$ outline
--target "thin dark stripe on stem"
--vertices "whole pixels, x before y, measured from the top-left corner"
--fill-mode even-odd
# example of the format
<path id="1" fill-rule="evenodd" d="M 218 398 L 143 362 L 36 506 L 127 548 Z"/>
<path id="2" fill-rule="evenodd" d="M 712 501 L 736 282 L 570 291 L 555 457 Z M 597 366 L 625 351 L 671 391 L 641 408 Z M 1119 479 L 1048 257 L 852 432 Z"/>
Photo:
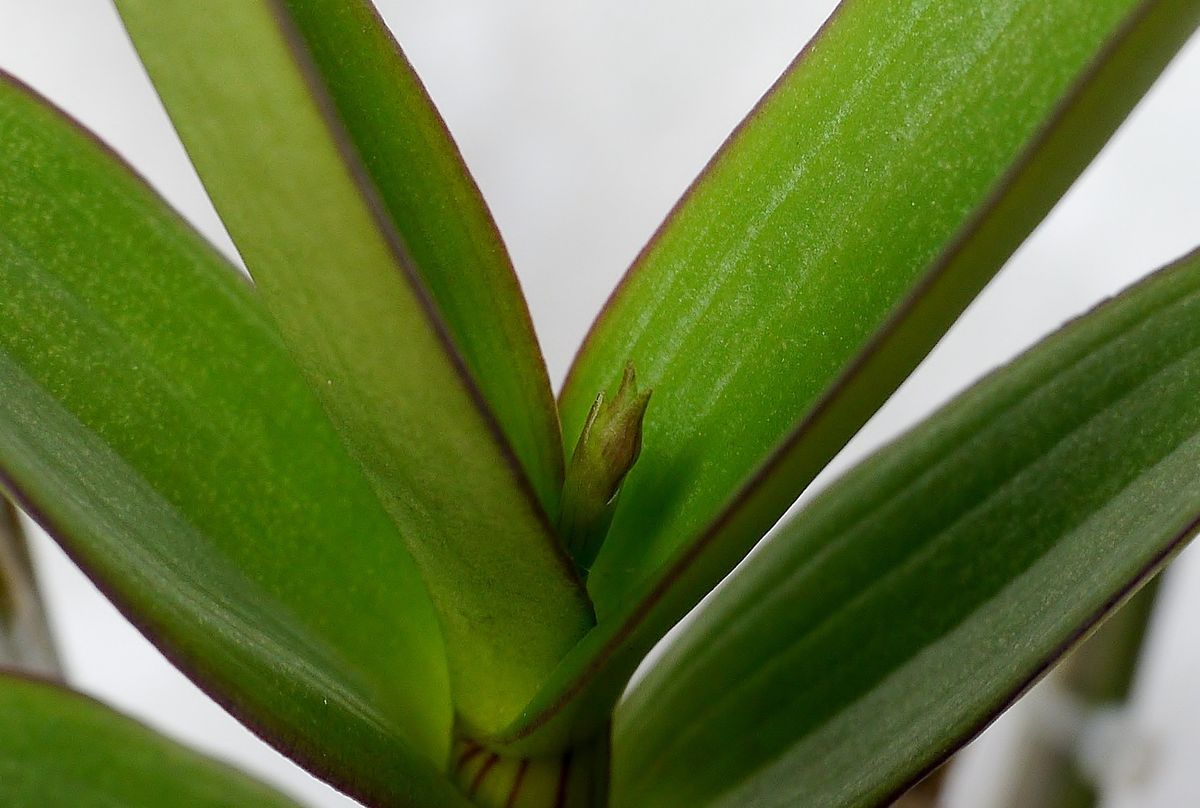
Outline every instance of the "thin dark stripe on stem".
<path id="1" fill-rule="evenodd" d="M 521 761 L 516 773 L 515 778 L 505 804 L 505 808 L 514 808 L 524 783 L 526 774 L 529 767 L 529 760 L 527 759 Z"/>
<path id="2" fill-rule="evenodd" d="M 468 796 L 474 796 L 483 783 L 499 761 L 499 755 L 492 753 L 476 774 L 471 783 L 467 792 Z"/>
<path id="3" fill-rule="evenodd" d="M 568 787 L 573 758 L 572 750 L 568 750 L 563 756 L 559 777 L 557 793 L 554 808 L 565 808 L 567 801 Z"/>

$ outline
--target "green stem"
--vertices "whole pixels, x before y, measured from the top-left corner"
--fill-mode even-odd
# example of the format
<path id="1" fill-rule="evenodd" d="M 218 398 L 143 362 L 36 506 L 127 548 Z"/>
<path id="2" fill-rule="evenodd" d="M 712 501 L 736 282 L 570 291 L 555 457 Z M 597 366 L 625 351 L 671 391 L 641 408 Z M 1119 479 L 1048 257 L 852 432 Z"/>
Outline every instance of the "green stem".
<path id="1" fill-rule="evenodd" d="M 1126 706 L 1135 680 L 1148 629 L 1153 616 L 1160 586 L 1160 578 L 1156 577 L 1147 584 L 1063 662 L 1052 678 L 1052 683 L 1086 713 L 1103 708 Z M 1077 744 L 1068 745 L 1038 736 L 1031 740 L 1034 748 L 1027 749 L 1021 779 L 1006 804 L 1014 808 L 1093 808 L 1099 804 L 1101 796 L 1096 783 L 1080 768 Z"/>
<path id="2" fill-rule="evenodd" d="M 576 746 L 560 755 L 537 758 L 510 757 L 494 752 L 471 740 L 464 739 L 455 744 L 449 765 L 452 777 L 463 792 L 480 808 L 606 808 L 608 800 L 609 768 L 609 732 L 606 728 L 593 742 Z"/>
<path id="3" fill-rule="evenodd" d="M 4 496 L 0 494 L 0 667 L 8 667 L 58 679 L 62 678 L 61 667 L 36 584 L 26 536 L 17 510 Z"/>

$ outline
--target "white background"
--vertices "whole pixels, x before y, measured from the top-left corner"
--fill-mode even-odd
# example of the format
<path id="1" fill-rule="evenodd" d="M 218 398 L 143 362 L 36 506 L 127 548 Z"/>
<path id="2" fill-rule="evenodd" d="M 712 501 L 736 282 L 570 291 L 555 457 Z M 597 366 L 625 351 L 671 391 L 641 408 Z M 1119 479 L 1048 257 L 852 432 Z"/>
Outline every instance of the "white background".
<path id="1" fill-rule="evenodd" d="M 629 261 L 709 155 L 800 48 L 834 4 L 829 0 L 746 0 L 718 3 L 707 0 L 559 0 L 384 0 L 379 4 L 448 120 L 511 248 L 556 383 L 591 319 Z M 839 468 L 901 429 L 995 364 L 1015 354 L 1055 326 L 1200 241 L 1200 44 L 1193 42 L 1088 173 L 919 370 L 838 461 Z M 66 108 L 121 152 L 213 240 L 231 250 L 107 2 L 103 0 L 0 0 L 0 64 Z M 41 537 L 35 549 L 73 683 L 176 737 L 235 761 L 314 806 L 351 805 L 251 737 L 180 676 L 106 603 L 50 542 Z M 1200 750 L 1200 557 L 1185 555 L 1176 566 L 1145 666 L 1126 747 L 1113 764 L 1113 806 L 1200 806 L 1200 778 L 1194 763 Z M 1015 715 L 987 734 L 951 791 L 955 805 L 984 806 L 1005 744 L 1016 732 Z"/>

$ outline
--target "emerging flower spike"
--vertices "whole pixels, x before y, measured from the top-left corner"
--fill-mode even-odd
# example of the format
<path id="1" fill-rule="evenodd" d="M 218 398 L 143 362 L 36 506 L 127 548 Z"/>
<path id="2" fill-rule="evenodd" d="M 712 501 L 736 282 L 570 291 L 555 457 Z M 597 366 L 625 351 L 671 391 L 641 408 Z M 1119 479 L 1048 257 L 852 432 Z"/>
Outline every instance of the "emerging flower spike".
<path id="1" fill-rule="evenodd" d="M 638 391 L 634 367 L 630 362 L 625 368 L 619 387 L 610 403 L 601 391 L 591 408 L 567 469 L 564 483 L 559 531 L 568 551 L 581 571 L 586 573 L 594 561 L 610 525 L 621 483 L 638 458 L 641 448 L 644 417 L 651 394 L 650 390 Z"/>

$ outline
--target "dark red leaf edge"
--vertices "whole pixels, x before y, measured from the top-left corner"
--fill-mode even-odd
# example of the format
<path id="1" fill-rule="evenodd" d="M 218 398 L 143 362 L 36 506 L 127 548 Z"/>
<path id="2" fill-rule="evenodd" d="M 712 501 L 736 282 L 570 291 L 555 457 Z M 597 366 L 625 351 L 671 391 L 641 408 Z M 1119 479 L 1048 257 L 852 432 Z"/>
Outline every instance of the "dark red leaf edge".
<path id="1" fill-rule="evenodd" d="M 927 777 L 962 749 L 978 737 L 1040 681 L 1068 654 L 1087 640 L 1106 618 L 1121 607 L 1155 576 L 1160 573 L 1200 530 L 1200 514 L 1182 530 L 1124 587 L 1113 595 L 1065 640 L 1041 661 L 1036 669 L 1018 686 L 989 706 L 973 726 L 951 739 L 947 745 L 899 785 L 871 804 L 877 808 L 886 808 Z"/>
<path id="2" fill-rule="evenodd" d="M 1144 0 L 1128 17 L 1073 84 L 973 216 L 887 320 L 803 418 L 732 497 L 713 522 L 692 541 L 683 545 L 641 600 L 631 604 L 618 618 L 622 623 L 554 701 L 515 724 L 495 741 L 504 744 L 525 744 L 564 711 L 576 697 L 586 692 L 629 638 L 634 635 L 676 583 L 715 540 L 724 526 L 739 516 L 745 506 L 786 461 L 792 449 L 814 431 L 823 418 L 841 404 L 846 390 L 851 388 L 863 369 L 907 322 L 932 288 L 946 282 L 948 268 L 989 220 L 990 214 L 1003 202 L 1038 156 L 1039 151 L 1060 130 L 1070 111 L 1083 101 L 1113 54 L 1120 52 L 1153 13 L 1170 0 Z M 844 5 L 843 0 L 746 118 L 736 128 L 678 202 L 627 271 L 594 322 L 578 352 L 563 388 L 564 393 L 572 382 L 578 361 L 650 250 L 672 224 L 678 212 L 709 173 L 735 147 L 739 134 L 752 123 L 785 80 L 802 65 L 813 46 L 836 20 Z M 923 342 L 916 350 L 907 345 L 910 362 L 904 372 L 893 372 L 885 386 L 893 392 L 941 336 Z M 868 408 L 840 443 L 846 442 L 882 404 L 882 400 Z M 975 286 L 947 322 L 946 329 L 992 276 Z M 1115 129 L 1115 124 L 1084 160 L 1089 163 Z M 639 658 L 647 654 L 657 638 L 640 651 Z M 672 625 L 684 616 L 680 613 L 666 620 Z M 632 667 L 621 677 L 625 679 L 634 672 Z M 815 471 L 797 494 L 815 477 Z"/>
<path id="3" fill-rule="evenodd" d="M 300 804 L 293 797 L 226 760 L 208 754 L 167 736 L 136 718 L 88 694 L 73 688 L 61 681 L 20 669 L 0 666 L 0 688 L 5 680 L 14 681 L 37 686 L 88 706 L 102 710 L 110 714 L 148 734 L 158 736 L 164 742 L 185 750 L 190 754 L 223 768 L 296 805 Z"/>
<path id="4" fill-rule="evenodd" d="M 170 640 L 140 614 L 99 571 L 91 567 L 65 531 L 0 466 L 0 491 L 56 541 L 67 556 L 123 617 L 200 690 L 261 740 L 319 779 L 365 805 L 386 808 L 395 805 L 389 795 L 372 791 L 327 763 L 318 750 L 306 747 L 302 739 L 289 737 L 270 725 L 269 717 L 259 715 L 255 709 L 226 694 L 218 683 L 202 673 L 203 662 Z M 102 151 L 144 187 L 180 225 L 188 229 L 193 229 L 124 158 L 90 130 L 20 79 L 0 69 L 0 80 L 26 94 Z M 249 278 L 222 259 L 231 275 L 248 288 L 254 289 Z M 212 253 L 219 256 L 218 251 L 210 246 Z M 195 238 L 207 243 L 200 234 Z"/>
<path id="5" fill-rule="evenodd" d="M 294 62 L 318 108 L 342 160 L 403 276 L 419 303 L 431 329 L 441 343 L 446 355 L 482 419 L 519 491 L 543 528 L 543 536 L 551 547 L 564 575 L 580 590 L 584 601 L 590 605 L 583 582 L 573 562 L 560 542 L 527 474 L 504 433 L 496 416 L 480 390 L 422 278 L 415 268 L 403 239 L 395 228 L 375 186 L 364 166 L 301 36 L 281 0 L 265 0 Z"/>
<path id="6" fill-rule="evenodd" d="M 418 74 L 372 0 L 343 0 L 349 5 L 357 6 L 376 28 L 386 36 L 399 61 L 407 66 L 427 106 L 450 148 L 450 153 L 478 202 L 487 227 L 502 251 L 502 262 L 507 271 L 506 278 L 516 292 L 523 326 L 530 336 L 530 342 L 543 383 L 540 388 L 544 393 L 543 410 L 551 432 L 558 435 L 561 444 L 561 432 L 556 401 L 553 395 L 543 349 L 536 333 L 531 313 L 506 243 L 488 204 L 467 164 L 445 120 Z M 304 59 L 298 59 L 309 85 L 324 87 L 324 82 L 310 57 L 302 35 L 294 23 L 282 0 L 270 0 L 272 13 L 294 54 L 305 53 Z M 331 127 L 345 152 L 355 154 L 357 168 L 363 165 L 353 141 L 339 121 L 339 126 Z M 327 92 L 322 92 L 322 110 L 328 121 L 341 119 Z M 378 208 L 378 215 L 390 223 L 390 218 L 377 192 L 366 197 L 370 206 Z M 424 282 L 411 266 L 411 260 L 407 266 L 429 304 L 436 312 L 436 305 L 425 288 Z M 373 188 L 373 181 L 365 170 L 354 173 L 355 181 Z M 559 458 L 558 474 L 561 479 L 566 458 Z M 444 338 L 453 346 L 453 336 L 444 328 Z M 469 371 L 464 364 L 461 371 L 469 377 Z M 402 244 L 403 240 L 397 233 L 396 240 Z M 512 461 L 521 467 L 514 454 Z"/>

